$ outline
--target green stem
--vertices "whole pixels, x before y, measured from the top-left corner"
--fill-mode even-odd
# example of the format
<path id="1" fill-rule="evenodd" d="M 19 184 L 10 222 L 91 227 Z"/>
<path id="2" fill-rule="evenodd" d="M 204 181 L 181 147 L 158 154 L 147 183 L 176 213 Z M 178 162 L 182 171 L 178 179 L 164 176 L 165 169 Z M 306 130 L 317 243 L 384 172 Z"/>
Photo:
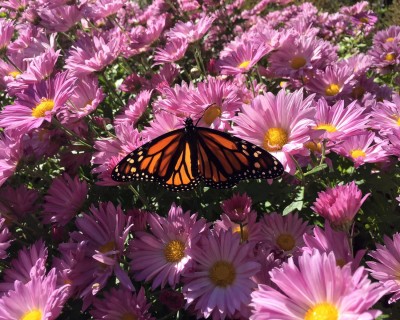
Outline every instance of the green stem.
<path id="1" fill-rule="evenodd" d="M 149 208 L 149 204 L 148 203 L 140 194 L 132 185 L 129 185 L 129 189 L 138 197 L 143 204 L 146 210 L 147 209 Z"/>
<path id="2" fill-rule="evenodd" d="M 9 59 L 6 55 L 3 56 L 4 60 L 13 66 L 19 71 L 17 72 L 23 73 L 23 71 L 15 65 L 13 61 Z"/>
<path id="3" fill-rule="evenodd" d="M 52 124 L 56 126 L 57 128 L 61 129 L 71 136 L 73 137 L 83 145 L 89 148 L 91 149 L 89 150 L 94 150 L 92 145 L 91 145 L 87 142 L 81 138 L 81 137 L 71 130 L 67 128 L 62 124 L 54 117 L 52 119 Z"/>

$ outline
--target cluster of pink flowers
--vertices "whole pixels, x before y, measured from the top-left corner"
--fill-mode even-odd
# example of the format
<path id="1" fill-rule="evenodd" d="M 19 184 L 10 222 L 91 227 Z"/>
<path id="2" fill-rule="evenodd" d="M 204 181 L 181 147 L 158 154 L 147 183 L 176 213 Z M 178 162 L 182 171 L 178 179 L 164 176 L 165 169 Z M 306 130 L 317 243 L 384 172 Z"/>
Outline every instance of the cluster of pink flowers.
<path id="1" fill-rule="evenodd" d="M 394 214 L 398 209 L 400 142 L 400 26 L 377 30 L 378 17 L 364 1 L 329 14 L 309 3 L 295 5 L 289 0 L 261 0 L 256 2 L 208 0 L 153 0 L 144 5 L 128 0 L 37 0 L 0 0 L 0 320 L 52 320 L 64 313 L 66 318 L 121 319 L 197 318 L 230 319 L 375 319 L 381 315 L 380 304 L 390 295 L 389 304 L 400 300 L 400 239 Z M 212 192 L 201 186 L 191 193 L 173 194 L 163 190 L 155 183 L 120 183 L 111 179 L 111 171 L 129 152 L 167 132 L 183 127 L 187 116 L 198 126 L 223 131 L 252 143 L 268 151 L 284 165 L 285 175 L 273 182 L 245 182 L 229 192 Z"/>

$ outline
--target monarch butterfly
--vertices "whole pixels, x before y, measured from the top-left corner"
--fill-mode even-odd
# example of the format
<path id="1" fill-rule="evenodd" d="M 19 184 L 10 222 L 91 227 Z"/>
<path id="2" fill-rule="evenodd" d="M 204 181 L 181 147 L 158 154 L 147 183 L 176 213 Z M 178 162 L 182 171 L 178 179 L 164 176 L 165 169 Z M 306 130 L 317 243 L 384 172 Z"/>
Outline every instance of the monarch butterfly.
<path id="1" fill-rule="evenodd" d="M 194 126 L 192 118 L 186 118 L 184 128 L 175 130 L 162 135 L 134 150 L 118 163 L 112 173 L 112 179 L 119 182 L 136 181 L 154 181 L 172 191 L 192 190 L 201 180 L 210 187 L 219 188 L 229 188 L 235 185 L 241 180 L 251 178 L 275 178 L 281 175 L 284 169 L 281 163 L 273 156 L 263 149 L 249 142 L 220 131 L 208 128 Z"/>

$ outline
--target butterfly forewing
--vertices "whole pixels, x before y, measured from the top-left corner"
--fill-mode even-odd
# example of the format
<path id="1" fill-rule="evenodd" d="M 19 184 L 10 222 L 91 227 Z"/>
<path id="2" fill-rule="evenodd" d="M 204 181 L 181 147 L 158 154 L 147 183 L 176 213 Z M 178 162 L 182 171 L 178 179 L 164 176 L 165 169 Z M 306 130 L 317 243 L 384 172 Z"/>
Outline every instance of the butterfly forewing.
<path id="1" fill-rule="evenodd" d="M 197 128 L 197 135 L 199 175 L 206 184 L 215 188 L 228 188 L 233 186 L 241 180 L 248 179 L 265 178 L 265 179 L 278 177 L 283 173 L 284 169 L 281 163 L 272 155 L 263 149 L 249 142 L 229 135 L 229 134 L 206 128 Z"/>

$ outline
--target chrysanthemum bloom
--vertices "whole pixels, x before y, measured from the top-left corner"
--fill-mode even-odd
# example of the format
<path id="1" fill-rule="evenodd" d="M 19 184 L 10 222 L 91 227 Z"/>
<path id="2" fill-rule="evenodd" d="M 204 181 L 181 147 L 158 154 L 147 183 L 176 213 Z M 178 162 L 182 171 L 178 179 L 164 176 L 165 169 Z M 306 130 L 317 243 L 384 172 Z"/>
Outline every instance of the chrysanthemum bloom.
<path id="1" fill-rule="evenodd" d="M 0 133 L 0 186 L 4 184 L 4 183 L 9 177 L 13 175 L 23 152 L 19 136 L 20 136 L 19 132 L 13 130 L 13 131 L 6 133 Z"/>
<path id="2" fill-rule="evenodd" d="M 342 136 L 348 136 L 358 131 L 366 129 L 369 120 L 368 115 L 364 113 L 364 108 L 360 107 L 356 100 L 345 107 L 344 101 L 340 100 L 330 107 L 324 98 L 320 98 L 316 104 L 316 113 L 315 118 L 316 126 L 312 128 L 315 130 L 324 130 L 323 135 L 319 138 L 324 138 L 337 142 Z"/>
<path id="3" fill-rule="evenodd" d="M 144 90 L 139 92 L 135 99 L 130 99 L 127 105 L 124 110 L 124 113 L 116 116 L 114 122 L 116 126 L 122 123 L 126 123 L 134 127 L 139 120 L 144 114 L 149 104 L 152 92 L 152 91 L 148 90 Z"/>
<path id="4" fill-rule="evenodd" d="M 44 274 L 46 270 L 47 248 L 46 249 L 45 244 L 41 239 L 30 246 L 29 248 L 25 247 L 18 251 L 18 256 L 12 260 L 9 264 L 10 268 L 4 270 L 4 275 L 3 280 L 0 284 L 0 292 L 5 293 L 10 290 L 14 289 L 14 283 L 16 280 L 23 283 L 28 283 L 31 279 L 31 269 L 35 266 L 36 271 Z"/>
<path id="5" fill-rule="evenodd" d="M 5 224 L 5 220 L 4 218 L 0 218 L 0 259 L 6 259 L 8 255 L 7 252 L 7 250 L 11 244 L 11 234 Z"/>
<path id="6" fill-rule="evenodd" d="M 15 220 L 23 219 L 26 215 L 31 214 L 38 209 L 38 204 L 36 203 L 39 197 L 39 192 L 33 189 L 28 189 L 25 185 L 21 185 L 14 189 L 10 186 L 7 186 L 0 189 L 0 211 L 3 216 L 12 221 Z"/>
<path id="7" fill-rule="evenodd" d="M 384 238 L 384 245 L 376 244 L 377 249 L 368 254 L 377 261 L 367 261 L 367 264 L 371 270 L 371 276 L 379 281 L 383 286 L 389 290 L 389 293 L 394 293 L 389 300 L 389 303 L 393 303 L 400 299 L 400 286 L 399 281 L 400 259 L 400 234 L 396 232 L 393 236 L 393 240 L 389 237 L 385 235 Z"/>
<path id="8" fill-rule="evenodd" d="M 29 2 L 29 0 L 7 0 L 3 1 L 0 1 L 0 5 L 4 8 L 5 8 L 11 11 L 22 11 L 25 9 Z"/>
<path id="9" fill-rule="evenodd" d="M 375 319 L 382 313 L 378 310 L 371 310 L 372 306 L 388 291 L 376 283 L 371 283 L 363 267 L 359 267 L 353 274 L 349 265 L 342 268 L 336 265 L 336 259 L 333 253 L 325 254 L 315 250 L 312 254 L 306 253 L 299 257 L 298 266 L 291 257 L 288 262 L 270 272 L 272 281 L 278 286 L 279 291 L 266 285 L 259 285 L 258 289 L 252 293 L 252 300 L 253 314 L 250 318 L 251 320 L 272 319 L 311 320 L 322 319 Z"/>
<path id="10" fill-rule="evenodd" d="M 37 272 L 34 267 L 31 272 L 31 280 L 26 284 L 20 281 L 16 281 L 14 285 L 14 289 L 8 292 L 8 294 L 0 299 L 0 319 L 3 320 L 56 320 L 60 313 L 68 297 L 68 289 L 69 285 L 65 285 L 61 287 L 56 286 L 57 277 L 55 273 L 55 269 L 52 269 L 47 275 L 43 275 L 41 271 Z"/>
<path id="11" fill-rule="evenodd" d="M 117 58 L 120 51 L 123 40 L 123 38 L 120 31 L 116 30 L 112 30 L 105 33 L 100 34 L 97 36 L 84 35 L 73 45 L 68 57 L 67 56 L 65 68 L 69 70 L 74 74 L 79 75 L 84 75 L 99 71 L 100 71 L 109 65 Z"/>
<path id="12" fill-rule="evenodd" d="M 349 237 L 345 232 L 333 230 L 327 221 L 325 224 L 325 229 L 315 226 L 313 230 L 313 234 L 304 234 L 303 238 L 306 245 L 302 250 L 311 254 L 315 248 L 321 253 L 327 252 L 325 253 L 333 252 L 335 256 L 337 265 L 341 267 L 349 263 L 351 263 L 352 270 L 357 269 L 366 250 L 359 250 L 354 257 L 353 254 L 353 250 L 350 246 L 350 241 Z"/>
<path id="13" fill-rule="evenodd" d="M 218 67 L 222 74 L 230 75 L 234 75 L 244 73 L 246 73 L 263 57 L 271 50 L 262 44 L 256 44 L 249 42 L 245 42 L 240 44 L 229 54 L 221 58 L 218 62 Z"/>
<path id="14" fill-rule="evenodd" d="M 13 105 L 9 105 L 4 108 L 0 114 L 0 125 L 7 130 L 16 129 L 20 130 L 21 135 L 41 126 L 44 121 L 51 122 L 52 116 L 56 114 L 72 94 L 76 78 L 70 76 L 65 72 L 56 75 L 51 79 L 30 85 L 26 90 L 19 94 Z"/>
<path id="15" fill-rule="evenodd" d="M 173 64 L 168 63 L 163 65 L 159 72 L 160 73 L 153 73 L 151 80 L 150 78 L 150 83 L 146 83 L 144 84 L 144 88 L 148 90 L 153 90 L 151 89 L 155 88 L 159 90 L 161 86 L 165 86 L 166 84 L 170 86 L 174 81 L 178 75 L 180 71 L 179 72 L 179 67 Z"/>
<path id="16" fill-rule="evenodd" d="M 373 39 L 373 45 L 376 46 L 380 46 L 384 44 L 384 43 L 397 42 L 397 44 L 400 39 L 400 26 L 394 25 L 392 25 L 386 29 L 378 31 L 374 36 Z"/>
<path id="17" fill-rule="evenodd" d="M 184 57 L 185 54 L 188 47 L 188 41 L 184 38 L 173 38 L 168 41 L 164 49 L 159 48 L 155 50 L 154 61 L 155 61 L 154 65 L 166 63 L 172 63 L 177 61 Z"/>
<path id="18" fill-rule="evenodd" d="M 113 288 L 108 292 L 104 292 L 104 299 L 98 299 L 96 298 L 93 304 L 93 308 L 90 312 L 95 320 L 106 319 L 112 320 L 117 319 L 154 320 L 156 319 L 148 312 L 151 304 L 147 302 L 144 289 L 142 286 L 137 294 L 125 288 Z"/>
<path id="19" fill-rule="evenodd" d="M 362 193 L 354 181 L 345 185 L 339 185 L 337 186 L 318 193 L 318 197 L 311 208 L 312 210 L 320 215 L 330 222 L 333 226 L 340 227 L 344 230 L 347 231 L 351 224 L 355 216 L 361 207 L 361 206 L 370 194 L 369 193 L 362 197 Z"/>
<path id="20" fill-rule="evenodd" d="M 395 38 L 398 42 L 387 42 L 380 45 L 374 46 L 371 49 L 368 53 L 372 58 L 372 64 L 380 73 L 385 74 L 389 73 L 389 72 L 397 70 L 400 63 L 400 47 L 398 43 L 399 38 Z"/>
<path id="21" fill-rule="evenodd" d="M 388 155 L 385 149 L 387 147 L 388 141 L 378 139 L 374 132 L 363 131 L 354 135 L 346 137 L 343 137 L 343 142 L 339 145 L 337 145 L 331 149 L 340 155 L 348 158 L 354 162 L 355 169 L 365 163 L 375 163 L 382 162 L 386 161 Z"/>
<path id="22" fill-rule="evenodd" d="M 83 76 L 78 79 L 76 86 L 71 96 L 68 101 L 60 112 L 61 123 L 70 124 L 78 120 L 83 118 L 89 114 L 93 113 L 99 105 L 104 99 L 105 95 L 102 89 L 99 85 L 97 78 L 93 76 Z"/>
<path id="23" fill-rule="evenodd" d="M 245 193 L 241 195 L 237 193 L 230 198 L 222 202 L 221 206 L 223 213 L 227 215 L 233 222 L 237 223 L 244 222 L 252 211 L 251 209 L 252 203 L 252 198 Z"/>
<path id="24" fill-rule="evenodd" d="M 94 154 L 91 163 L 98 166 L 93 169 L 92 172 L 98 174 L 98 181 L 96 183 L 100 185 L 106 185 L 113 186 L 121 184 L 111 179 L 111 172 L 121 159 L 144 143 L 141 140 L 141 134 L 129 124 L 124 123 L 115 127 L 116 138 L 110 139 L 102 139 L 95 142 L 94 147 L 97 150 Z"/>
<path id="25" fill-rule="evenodd" d="M 9 44 L 13 35 L 14 29 L 14 25 L 13 21 L 10 20 L 0 19 L 0 57 L 6 51 L 7 47 Z"/>
<path id="26" fill-rule="evenodd" d="M 201 39 L 207 32 L 215 19 L 215 17 L 207 16 L 200 18 L 195 24 L 191 21 L 185 22 L 179 21 L 176 25 L 164 34 L 170 38 L 184 38 L 190 43 L 195 42 Z"/>
<path id="27" fill-rule="evenodd" d="M 62 174 L 64 175 L 54 179 L 44 199 L 43 210 L 42 214 L 44 223 L 56 223 L 62 226 L 66 225 L 80 210 L 87 197 L 88 187 L 86 181 L 80 181 L 77 176 L 73 179 L 67 174 Z"/>
<path id="28" fill-rule="evenodd" d="M 78 231 L 73 232 L 69 235 L 72 241 L 69 248 L 71 252 L 77 249 L 82 242 L 86 242 L 85 257 L 75 265 L 68 275 L 74 290 L 78 292 L 79 296 L 83 299 L 84 309 L 90 304 L 95 294 L 105 286 L 109 278 L 114 274 L 122 285 L 133 291 L 133 285 L 125 271 L 121 268 L 120 263 L 125 251 L 125 243 L 132 225 L 129 218 L 123 213 L 120 206 L 116 207 L 110 202 L 106 203 L 100 203 L 98 208 L 93 205 L 90 208 L 91 214 L 86 214 L 76 219 L 76 224 Z"/>
<path id="29" fill-rule="evenodd" d="M 116 13 L 123 7 L 127 0 L 97 0 L 95 1 L 88 1 L 84 2 L 82 8 L 85 18 L 100 19 L 112 15 Z"/>
<path id="30" fill-rule="evenodd" d="M 351 82 L 354 76 L 352 70 L 348 66 L 334 64 L 334 65 L 329 66 L 322 72 L 318 72 L 307 82 L 305 86 L 309 92 L 316 93 L 328 100 L 337 100 L 343 97 L 347 97 L 351 90 Z"/>
<path id="31" fill-rule="evenodd" d="M 170 131 L 171 131 L 184 127 L 184 119 L 169 113 L 158 113 L 154 119 L 154 120 L 150 122 L 150 126 L 144 128 L 141 132 L 142 136 L 145 141 L 154 139 L 155 138 Z"/>
<path id="32" fill-rule="evenodd" d="M 263 242 L 267 244 L 273 249 L 282 251 L 287 255 L 297 254 L 304 245 L 303 235 L 311 232 L 312 228 L 307 222 L 298 217 L 298 213 L 290 214 L 283 216 L 278 213 L 274 212 L 269 214 L 265 214 L 262 220 L 262 234 L 264 238 Z"/>
<path id="33" fill-rule="evenodd" d="M 309 154 L 309 150 L 304 147 L 304 143 L 310 140 L 311 127 L 315 126 L 314 118 L 315 110 L 313 103 L 314 96 L 310 95 L 303 100 L 303 90 L 296 91 L 293 93 L 287 93 L 282 89 L 276 96 L 271 93 L 257 96 L 251 103 L 251 106 L 243 109 L 239 115 L 233 118 L 234 125 L 232 132 L 234 135 L 260 146 L 275 156 L 283 165 L 288 173 L 293 174 L 296 170 L 296 166 L 292 158 L 293 155 L 300 154 L 306 156 Z"/>
<path id="34" fill-rule="evenodd" d="M 390 133 L 396 130 L 400 129 L 400 97 L 398 94 L 394 94 L 391 101 L 384 100 L 383 102 L 379 102 L 372 108 L 370 126 L 376 130 L 379 130 L 379 134 L 385 136 Z"/>
<path id="35" fill-rule="evenodd" d="M 371 57 L 369 55 L 362 53 L 358 53 L 346 59 L 341 60 L 337 63 L 340 65 L 342 64 L 346 65 L 352 69 L 355 76 L 355 77 L 359 77 L 365 74 L 366 71 L 371 67 L 372 63 Z"/>
<path id="36" fill-rule="evenodd" d="M 351 17 L 351 21 L 353 26 L 355 27 L 352 34 L 356 34 L 356 31 L 360 30 L 367 35 L 373 30 L 374 26 L 378 20 L 377 16 L 372 10 L 368 10 L 368 1 L 361 1 L 350 7 L 343 7 L 340 9 L 340 13 L 344 14 Z"/>
<path id="37" fill-rule="evenodd" d="M 241 309 L 242 305 L 250 303 L 250 294 L 255 287 L 255 283 L 250 278 L 259 271 L 260 265 L 249 256 L 249 244 L 240 244 L 240 235 L 222 231 L 218 235 L 214 234 L 203 238 L 202 245 L 193 252 L 196 264 L 191 272 L 186 274 L 186 279 L 182 291 L 187 301 L 186 308 L 193 307 L 197 314 L 206 318 L 211 317 L 214 319 L 224 319 L 231 316 Z"/>
<path id="38" fill-rule="evenodd" d="M 396 129 L 398 130 L 393 130 L 393 132 L 387 135 L 388 141 L 389 139 L 390 144 L 384 148 L 387 152 L 389 155 L 393 155 L 399 158 L 400 160 L 400 129 Z"/>
<path id="39" fill-rule="evenodd" d="M 47 32 L 66 32 L 71 29 L 74 25 L 82 19 L 82 14 L 80 10 L 77 5 L 71 5 L 62 5 L 52 8 L 41 8 L 37 10 L 39 25 L 45 28 Z"/>
<path id="40" fill-rule="evenodd" d="M 182 275 L 193 266 L 193 256 L 196 246 L 207 226 L 204 219 L 197 220 L 197 214 L 190 215 L 189 211 L 183 213 L 182 207 L 177 207 L 173 204 L 166 218 L 153 214 L 149 215 L 147 219 L 152 233 L 144 232 L 135 232 L 135 238 L 130 244 L 130 251 L 128 255 L 131 259 L 130 265 L 136 281 L 152 281 L 152 288 L 154 289 L 160 286 L 163 288 L 167 283 L 173 288 L 180 280 Z"/>

